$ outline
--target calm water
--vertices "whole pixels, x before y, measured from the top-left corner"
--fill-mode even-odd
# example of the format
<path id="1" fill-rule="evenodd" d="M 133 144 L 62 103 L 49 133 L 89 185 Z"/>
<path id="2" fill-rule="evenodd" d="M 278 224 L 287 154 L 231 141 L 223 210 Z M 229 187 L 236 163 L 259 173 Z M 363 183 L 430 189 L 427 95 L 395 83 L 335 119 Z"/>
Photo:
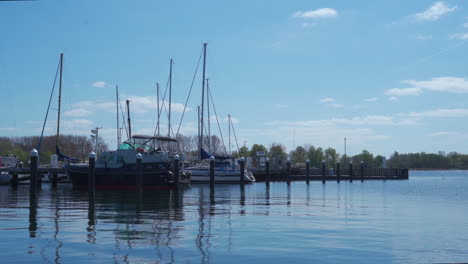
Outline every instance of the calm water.
<path id="1" fill-rule="evenodd" d="M 313 182 L 308 186 L 303 182 L 294 182 L 288 187 L 286 183 L 271 183 L 268 189 L 264 183 L 248 184 L 243 191 L 236 185 L 217 185 L 214 196 L 207 185 L 195 185 L 183 191 L 146 191 L 142 202 L 138 202 L 133 192 L 97 192 L 95 210 L 89 209 L 87 191 L 72 190 L 71 186 L 61 185 L 55 190 L 44 183 L 36 206 L 30 204 L 28 186 L 20 186 L 16 191 L 7 185 L 0 188 L 0 263 L 242 263 L 401 263 L 468 262 L 468 171 L 434 172 L 411 172 L 409 181 L 332 182 Z"/>

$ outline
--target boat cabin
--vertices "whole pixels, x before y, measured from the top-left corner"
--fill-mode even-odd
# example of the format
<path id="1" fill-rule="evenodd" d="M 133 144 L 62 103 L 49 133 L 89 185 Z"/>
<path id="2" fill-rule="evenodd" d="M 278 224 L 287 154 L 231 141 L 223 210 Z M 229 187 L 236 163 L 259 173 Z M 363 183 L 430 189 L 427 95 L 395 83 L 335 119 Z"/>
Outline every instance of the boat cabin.
<path id="1" fill-rule="evenodd" d="M 159 151 L 173 153 L 178 151 L 178 142 L 176 139 L 167 137 L 157 136 L 134 135 L 125 141 L 119 146 L 118 150 L 136 150 L 143 153 L 146 152 L 150 152 Z"/>

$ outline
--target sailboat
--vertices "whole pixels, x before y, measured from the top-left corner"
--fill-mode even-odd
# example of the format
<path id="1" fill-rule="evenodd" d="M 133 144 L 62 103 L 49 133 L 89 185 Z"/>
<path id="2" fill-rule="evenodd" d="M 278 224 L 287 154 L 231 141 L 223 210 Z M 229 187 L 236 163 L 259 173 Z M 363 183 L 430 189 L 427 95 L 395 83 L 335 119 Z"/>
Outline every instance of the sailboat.
<path id="1" fill-rule="evenodd" d="M 210 170 L 208 161 L 211 157 L 215 157 L 215 162 L 214 177 L 215 183 L 240 183 L 240 178 L 241 172 L 233 157 L 229 156 L 220 156 L 212 155 L 203 148 L 204 130 L 204 108 L 206 72 L 206 51 L 207 43 L 203 43 L 203 53 L 202 100 L 202 104 L 200 113 L 199 124 L 200 131 L 199 132 L 199 144 L 198 148 L 199 162 L 197 166 L 188 167 L 187 171 L 191 172 L 191 183 L 205 183 L 210 182 Z M 255 178 L 251 172 L 245 169 L 243 173 L 245 183 L 255 182 Z M 208 106 L 209 104 L 209 90 L 207 89 Z"/>
<path id="2" fill-rule="evenodd" d="M 128 139 L 121 143 L 117 150 L 113 151 L 106 151 L 99 154 L 96 161 L 95 182 L 95 187 L 103 189 L 136 189 L 136 157 L 139 152 L 142 156 L 143 184 L 143 189 L 167 189 L 175 187 L 175 176 L 179 177 L 179 183 L 187 185 L 190 181 L 190 173 L 183 171 L 177 176 L 173 172 L 174 157 L 179 151 L 178 141 L 170 136 L 170 129 L 167 137 L 162 136 L 132 135 L 131 129 L 130 110 L 130 101 L 127 100 Z M 88 184 L 88 164 L 71 164 L 66 167 L 72 183 L 75 187 L 83 188 L 87 188 Z M 119 108 L 118 92 L 116 90 L 117 98 L 117 114 Z M 172 72 L 172 59 L 171 61 L 171 74 Z M 118 132 L 118 142 L 120 136 Z"/>

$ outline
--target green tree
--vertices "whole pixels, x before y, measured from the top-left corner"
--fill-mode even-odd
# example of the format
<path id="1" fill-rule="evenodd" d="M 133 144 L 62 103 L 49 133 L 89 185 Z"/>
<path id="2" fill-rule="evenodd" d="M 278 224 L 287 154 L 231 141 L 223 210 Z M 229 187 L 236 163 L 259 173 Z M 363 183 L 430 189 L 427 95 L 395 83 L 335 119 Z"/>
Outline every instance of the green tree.
<path id="1" fill-rule="evenodd" d="M 365 166 L 372 167 L 374 159 L 374 155 L 369 152 L 370 151 L 364 150 L 359 154 L 352 157 L 352 159 L 354 164 L 360 164 L 362 160 L 364 162 Z"/>
<path id="2" fill-rule="evenodd" d="M 339 154 L 336 153 L 336 150 L 330 147 L 324 151 L 324 158 L 327 164 L 327 166 L 330 166 L 335 167 L 337 162 L 339 159 Z"/>
<path id="3" fill-rule="evenodd" d="M 250 152 L 248 148 L 249 147 L 246 147 L 242 146 L 239 150 L 239 152 L 240 156 L 245 158 L 249 157 Z"/>
<path id="4" fill-rule="evenodd" d="M 287 154 L 285 152 L 285 148 L 283 145 L 277 144 L 274 143 L 270 148 L 268 157 L 270 158 L 270 163 L 272 167 L 273 168 L 275 168 L 282 167 L 284 163 L 285 164 L 287 158 Z"/>
<path id="5" fill-rule="evenodd" d="M 312 167 L 320 167 L 324 158 L 324 154 L 322 148 L 315 148 L 314 146 L 310 146 L 307 153 L 307 157 L 310 161 L 311 168 Z"/>
<path id="6" fill-rule="evenodd" d="M 298 146 L 295 150 L 290 153 L 291 161 L 293 164 L 298 163 L 305 163 L 305 162 L 307 158 L 307 153 L 306 149 L 302 146 Z"/>

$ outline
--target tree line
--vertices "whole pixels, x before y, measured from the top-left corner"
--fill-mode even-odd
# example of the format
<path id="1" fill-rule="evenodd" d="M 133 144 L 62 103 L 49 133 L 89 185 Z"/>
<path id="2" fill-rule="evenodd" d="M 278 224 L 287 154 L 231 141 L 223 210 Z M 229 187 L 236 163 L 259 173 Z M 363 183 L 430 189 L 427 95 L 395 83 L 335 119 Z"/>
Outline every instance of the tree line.
<path id="1" fill-rule="evenodd" d="M 337 163 L 346 164 L 352 161 L 355 165 L 364 162 L 365 167 L 382 168 L 385 159 L 387 167 L 422 169 L 468 169 L 468 155 L 455 152 L 446 153 L 440 151 L 436 153 L 410 153 L 402 154 L 395 151 L 389 158 L 379 155 L 375 155 L 366 150 L 352 156 L 339 154 L 334 148 L 323 148 L 310 145 L 297 146 L 293 151 L 288 152 L 283 144 L 274 143 L 269 147 L 259 144 L 255 144 L 250 148 L 246 146 L 234 147 L 231 154 L 234 158 L 245 157 L 252 157 L 255 166 L 260 166 L 259 152 L 270 159 L 271 168 L 280 168 L 285 166 L 288 159 L 296 166 L 304 166 L 307 159 L 310 161 L 311 167 L 319 167 L 324 160 L 328 167 L 335 167 Z M 37 148 L 40 138 L 36 136 L 27 136 L 23 137 L 0 137 L 0 156 L 5 156 L 9 154 L 15 154 L 20 161 L 27 162 L 29 158 L 29 153 L 33 148 Z M 59 144 L 61 152 L 68 156 L 82 160 L 87 160 L 89 153 L 95 149 L 95 138 L 72 135 L 60 135 Z M 186 136 L 179 134 L 177 138 L 180 152 L 185 153 L 187 157 L 197 157 L 199 140 L 198 136 Z M 204 137 L 203 142 L 204 149 L 214 155 L 228 155 L 228 149 L 222 139 L 213 135 Z M 41 163 L 50 163 L 50 154 L 55 154 L 56 136 L 47 136 L 42 139 L 40 154 Z M 99 137 L 98 142 L 98 152 L 107 151 L 109 146 Z"/>
<path id="2" fill-rule="evenodd" d="M 363 162 L 365 167 L 382 168 L 386 162 L 386 167 L 399 168 L 426 169 L 468 169 L 468 155 L 455 152 L 445 153 L 440 151 L 436 154 L 423 152 L 402 154 L 395 152 L 388 158 L 381 155 L 375 155 L 366 150 L 362 150 L 362 152 L 353 156 L 339 154 L 335 149 L 330 147 L 325 149 L 311 145 L 298 146 L 296 149 L 288 153 L 284 145 L 273 143 L 269 148 L 260 144 L 254 144 L 250 149 L 247 147 L 241 147 L 239 151 L 242 157 L 252 157 L 255 163 L 259 163 L 260 157 L 257 156 L 257 152 L 263 152 L 270 160 L 271 166 L 276 168 L 285 166 L 288 159 L 294 164 L 298 166 L 304 166 L 307 159 L 310 161 L 311 167 L 320 167 L 323 160 L 328 167 L 335 167 L 338 162 L 341 164 L 347 164 L 351 162 L 354 164 L 359 164 Z"/>
<path id="3" fill-rule="evenodd" d="M 5 156 L 9 154 L 13 154 L 21 161 L 25 163 L 30 160 L 30 152 L 33 148 L 37 149 L 39 146 L 40 136 L 25 136 L 23 137 L 0 137 L 0 156 Z M 59 146 L 60 150 L 64 155 L 81 160 L 87 160 L 89 153 L 95 149 L 95 138 L 89 138 L 85 136 L 69 135 L 60 135 L 59 140 Z M 56 136 L 44 136 L 42 140 L 39 152 L 40 163 L 50 163 L 50 156 L 56 153 Z M 97 147 L 99 152 L 108 150 L 108 145 L 99 138 Z"/>

